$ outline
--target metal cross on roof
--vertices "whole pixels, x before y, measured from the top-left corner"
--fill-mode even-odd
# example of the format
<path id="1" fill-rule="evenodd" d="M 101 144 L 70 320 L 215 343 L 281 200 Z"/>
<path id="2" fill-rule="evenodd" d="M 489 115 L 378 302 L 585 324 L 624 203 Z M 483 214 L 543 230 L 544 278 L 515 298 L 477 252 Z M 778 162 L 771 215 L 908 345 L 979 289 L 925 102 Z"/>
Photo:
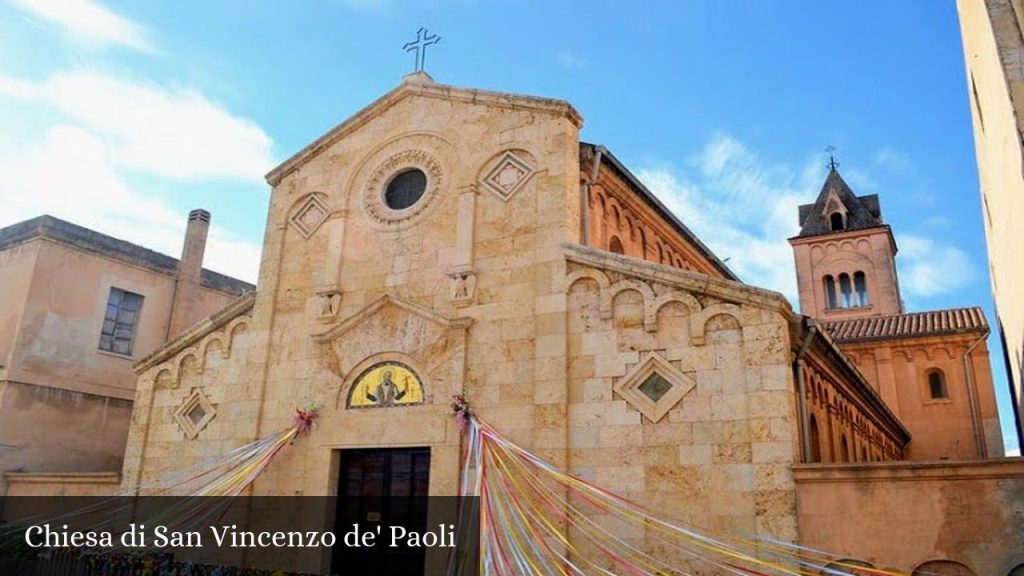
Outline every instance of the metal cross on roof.
<path id="1" fill-rule="evenodd" d="M 435 34 L 430 34 L 425 27 L 421 27 L 418 31 L 416 40 L 405 44 L 402 48 L 407 52 L 416 51 L 415 71 L 419 72 L 424 70 L 426 47 L 438 43 L 442 38 Z"/>
<path id="2" fill-rule="evenodd" d="M 829 155 L 829 165 L 830 169 L 834 171 L 840 164 L 837 162 L 833 153 L 836 149 L 833 145 L 828 145 L 825 150 Z"/>

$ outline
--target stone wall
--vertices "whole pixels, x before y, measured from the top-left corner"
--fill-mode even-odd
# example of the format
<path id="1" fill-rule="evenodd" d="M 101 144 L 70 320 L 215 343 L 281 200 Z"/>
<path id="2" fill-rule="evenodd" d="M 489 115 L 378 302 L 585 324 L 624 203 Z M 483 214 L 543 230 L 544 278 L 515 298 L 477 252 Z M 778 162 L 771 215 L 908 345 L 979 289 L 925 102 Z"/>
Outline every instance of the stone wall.
<path id="1" fill-rule="evenodd" d="M 788 327 L 790 311 L 782 296 L 731 282 L 591 250 L 570 247 L 567 254 L 571 264 L 566 282 L 568 293 L 568 469 L 583 478 L 658 511 L 662 517 L 685 522 L 711 533 L 739 530 L 793 540 L 798 539 L 792 478 L 788 467 L 798 458 L 799 445 Z M 640 388 L 652 368 L 671 382 L 672 388 L 657 400 L 646 396 Z"/>
<path id="2" fill-rule="evenodd" d="M 1024 560 L 1021 536 L 1024 531 L 1024 460 L 1017 458 L 980 461 L 950 462 L 900 462 L 845 465 L 797 465 L 794 470 L 802 544 L 905 573 L 1001 576 L 1019 574 Z M 954 562 L 965 567 L 971 572 L 929 570 L 942 563 L 951 571 Z"/>
<path id="3" fill-rule="evenodd" d="M 32 501 L 25 501 L 25 513 L 17 512 L 17 497 L 59 496 L 74 497 L 104 497 L 116 495 L 120 484 L 120 474 L 113 472 L 91 473 L 6 473 L 5 478 L 8 486 L 6 496 L 11 498 L 3 510 L 3 519 L 8 520 L 18 517 L 36 516 L 39 509 L 33 510 Z"/>

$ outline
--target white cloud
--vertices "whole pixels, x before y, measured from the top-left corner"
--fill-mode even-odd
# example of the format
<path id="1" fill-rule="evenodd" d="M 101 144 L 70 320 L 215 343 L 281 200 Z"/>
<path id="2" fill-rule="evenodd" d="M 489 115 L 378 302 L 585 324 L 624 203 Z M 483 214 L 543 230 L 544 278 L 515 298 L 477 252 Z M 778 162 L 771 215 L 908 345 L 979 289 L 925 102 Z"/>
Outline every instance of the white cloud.
<path id="1" fill-rule="evenodd" d="M 176 257 L 180 254 L 187 214 L 172 209 L 163 202 L 135 191 L 118 173 L 103 142 L 94 135 L 79 127 L 60 125 L 49 130 L 41 142 L 28 148 L 20 157 L 0 157 L 0 170 L 8 177 L 0 197 L 4 208 L 0 213 L 0 227 L 45 213 Z M 252 282 L 257 276 L 260 249 L 259 245 L 244 241 L 215 225 L 211 230 L 205 261 L 207 267 Z"/>
<path id="2" fill-rule="evenodd" d="M 907 175 L 913 173 L 914 169 L 914 165 L 911 158 L 890 146 L 884 146 L 877 151 L 874 159 L 876 164 L 891 170 L 900 174 Z"/>
<path id="3" fill-rule="evenodd" d="M 952 292 L 972 282 L 975 276 L 974 267 L 966 253 L 959 248 L 948 246 L 930 238 L 898 233 L 897 238 L 900 250 L 897 262 L 899 269 L 901 288 L 913 296 L 926 297 Z"/>
<path id="4" fill-rule="evenodd" d="M 703 150 L 689 163 L 698 169 L 699 182 L 689 182 L 666 167 L 641 170 L 638 176 L 704 242 L 747 283 L 780 291 L 796 304 L 797 294 L 792 252 L 786 240 L 797 232 L 797 205 L 813 198 L 825 175 L 816 158 L 798 172 L 785 164 L 769 164 L 733 137 L 720 134 L 712 137 Z"/>
<path id="5" fill-rule="evenodd" d="M 60 26 L 75 38 L 98 45 L 117 45 L 148 53 L 154 53 L 156 50 L 145 29 L 140 25 L 119 15 L 98 3 L 87 0 L 9 0 L 15 5 L 34 17 L 55 23 Z"/>
<path id="6" fill-rule="evenodd" d="M 825 177 L 825 165 L 817 155 L 810 156 L 799 171 L 784 163 L 768 163 L 737 139 L 725 134 L 712 136 L 701 152 L 688 162 L 696 170 L 695 180 L 687 180 L 670 168 L 660 167 L 640 171 L 638 175 L 659 198 L 721 258 L 747 283 L 781 292 L 796 306 L 798 302 L 793 255 L 787 239 L 798 232 L 797 211 L 799 205 L 814 202 Z M 963 250 L 925 236 L 900 234 L 898 238 L 900 252 L 897 261 L 902 289 L 908 296 L 924 298 L 960 290 L 974 279 L 974 267 Z M 843 171 L 844 179 L 861 181 L 862 187 L 875 185 L 870 174 L 852 168 Z"/>
<path id="7" fill-rule="evenodd" d="M 51 106 L 68 118 L 89 129 L 108 145 L 114 164 L 176 180 L 188 181 L 218 179 L 257 182 L 275 163 L 271 153 L 272 140 L 256 122 L 234 115 L 196 90 L 184 88 L 168 88 L 149 83 L 84 72 L 55 73 L 44 83 L 34 84 L 0 75 L 0 94 L 42 103 Z"/>

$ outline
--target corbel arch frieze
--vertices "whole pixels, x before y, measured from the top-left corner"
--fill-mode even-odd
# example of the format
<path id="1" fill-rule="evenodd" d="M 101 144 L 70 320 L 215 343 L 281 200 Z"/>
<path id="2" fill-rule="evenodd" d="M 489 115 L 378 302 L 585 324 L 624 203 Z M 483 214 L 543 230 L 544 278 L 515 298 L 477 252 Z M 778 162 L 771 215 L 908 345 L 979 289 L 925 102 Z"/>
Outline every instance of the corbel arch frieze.
<path id="1" fill-rule="evenodd" d="M 219 346 L 219 354 L 222 359 L 229 359 L 233 348 L 239 335 L 245 332 L 249 327 L 249 319 L 246 315 L 235 319 L 216 332 L 207 335 L 197 342 L 152 369 L 154 374 L 153 381 L 155 386 L 163 388 L 177 388 L 181 381 L 182 372 L 187 361 L 193 359 L 196 375 L 202 375 L 207 365 L 207 359 L 212 351 L 215 344 Z"/>
<path id="2" fill-rule="evenodd" d="M 698 346 L 706 344 L 706 333 L 705 329 L 709 319 L 720 314 L 733 317 L 740 326 L 744 325 L 741 320 L 742 314 L 742 310 L 739 306 L 729 303 L 717 303 L 708 306 L 699 312 L 691 316 L 691 340 L 693 344 Z"/>

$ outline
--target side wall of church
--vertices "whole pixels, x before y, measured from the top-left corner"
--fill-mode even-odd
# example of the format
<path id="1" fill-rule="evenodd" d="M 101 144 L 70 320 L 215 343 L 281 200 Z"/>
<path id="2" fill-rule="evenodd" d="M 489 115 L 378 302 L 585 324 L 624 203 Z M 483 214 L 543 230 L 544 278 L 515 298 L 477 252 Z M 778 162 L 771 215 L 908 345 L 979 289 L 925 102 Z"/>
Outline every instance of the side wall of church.
<path id="1" fill-rule="evenodd" d="M 780 296 L 703 276 L 603 253 L 587 251 L 571 256 L 567 309 L 569 362 L 567 367 L 569 455 L 567 465 L 571 472 L 659 512 L 660 516 L 690 523 L 703 531 L 749 531 L 786 539 L 797 539 L 794 486 L 789 466 L 796 460 L 799 447 L 788 329 L 788 307 Z M 642 396 L 648 366 L 654 366 L 674 387 L 657 402 Z M 685 393 L 679 399 L 673 396 L 677 386 Z M 659 544 L 652 540 L 647 544 L 657 550 Z"/>
<path id="2" fill-rule="evenodd" d="M 904 447 L 892 427 L 887 425 L 879 411 L 866 403 L 871 390 L 856 390 L 849 377 L 837 375 L 834 364 L 829 362 L 821 352 L 811 349 L 803 364 L 802 375 L 804 379 L 810 461 L 832 463 L 866 462 L 900 460 L 904 457 Z"/>
<path id="3" fill-rule="evenodd" d="M 958 335 L 842 344 L 842 349 L 897 415 L 913 436 L 907 457 L 914 460 L 954 459 L 958 460 L 1003 456 L 1003 443 L 990 368 L 991 359 L 985 341 L 975 346 L 965 366 L 964 356 L 968 348 L 977 341 L 978 334 Z M 974 408 L 978 416 L 977 432 L 983 440 L 986 454 L 979 454 L 975 442 L 975 424 L 971 415 L 972 403 L 967 394 L 971 388 L 974 394 Z M 938 373 L 944 385 L 944 397 L 932 397 L 929 380 L 931 373 Z M 966 370 L 970 370 L 971 385 L 969 388 Z"/>
<path id="4" fill-rule="evenodd" d="M 721 277 L 720 273 L 659 214 L 652 208 L 621 178 L 603 164 L 598 171 L 597 183 L 590 188 L 587 239 L 588 246 L 642 259 L 659 264 Z"/>

